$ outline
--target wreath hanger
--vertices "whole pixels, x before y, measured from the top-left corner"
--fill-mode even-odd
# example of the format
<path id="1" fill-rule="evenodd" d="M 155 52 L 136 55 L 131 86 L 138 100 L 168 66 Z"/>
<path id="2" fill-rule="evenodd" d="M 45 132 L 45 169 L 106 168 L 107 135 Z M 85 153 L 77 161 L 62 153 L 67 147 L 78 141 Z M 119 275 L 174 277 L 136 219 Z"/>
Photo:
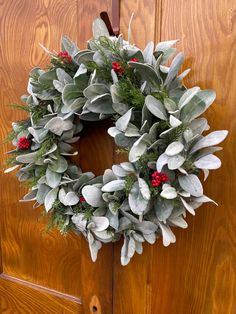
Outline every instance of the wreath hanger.
<path id="1" fill-rule="evenodd" d="M 115 36 L 119 35 L 120 31 L 120 9 L 119 0 L 112 0 L 111 7 L 112 8 L 111 13 L 111 22 L 107 12 L 105 11 L 101 12 L 100 15 L 101 19 L 103 20 L 106 25 L 109 32 L 110 36 Z"/>

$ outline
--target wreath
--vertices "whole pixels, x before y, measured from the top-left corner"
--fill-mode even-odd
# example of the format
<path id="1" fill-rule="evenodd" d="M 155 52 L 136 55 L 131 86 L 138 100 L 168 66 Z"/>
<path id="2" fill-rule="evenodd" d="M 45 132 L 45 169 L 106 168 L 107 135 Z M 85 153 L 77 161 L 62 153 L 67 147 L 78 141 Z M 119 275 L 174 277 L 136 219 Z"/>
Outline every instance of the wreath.
<path id="1" fill-rule="evenodd" d="M 213 154 L 222 148 L 215 146 L 225 139 L 227 131 L 215 131 L 202 136 L 209 128 L 207 119 L 199 116 L 205 112 L 215 99 L 215 92 L 211 90 L 202 90 L 198 87 L 186 88 L 182 82 L 189 69 L 178 75 L 179 70 L 184 60 L 184 53 L 179 53 L 174 57 L 176 50 L 173 46 L 176 40 L 157 43 L 155 50 L 153 42 L 148 43 L 143 52 L 121 36 L 111 37 L 102 19 L 96 19 L 93 24 L 93 38 L 89 40 L 87 49 L 81 50 L 67 37 L 62 37 L 61 53 L 51 52 L 43 47 L 51 58 L 50 65 L 46 70 L 35 68 L 29 73 L 28 95 L 20 97 L 24 104 L 14 106 L 28 112 L 28 119 L 12 123 L 12 130 L 8 137 L 16 148 L 8 152 L 11 156 L 9 160 L 10 167 L 5 172 L 18 169 L 17 174 L 19 181 L 27 181 L 30 187 L 29 193 L 25 195 L 22 201 L 36 201 L 34 207 L 44 205 L 45 211 L 50 214 L 51 225 L 58 227 L 63 234 L 72 229 L 79 234 L 83 234 L 88 242 L 92 259 L 96 260 L 98 251 L 104 243 L 118 241 L 122 235 L 125 240 L 121 250 L 121 265 L 127 265 L 135 252 L 142 254 L 142 243 L 146 241 L 152 245 L 161 235 L 165 247 L 177 240 L 171 227 L 187 228 L 187 224 L 184 219 L 187 211 L 194 215 L 197 208 L 206 202 L 213 202 L 204 193 L 199 176 L 202 171 L 205 181 L 210 169 L 218 169 L 221 165 L 220 159 Z M 69 157 L 76 154 L 72 144 L 77 142 L 85 120 L 94 121 L 110 118 L 114 119 L 114 125 L 107 130 L 119 149 L 126 153 L 128 161 L 113 166 L 97 177 L 91 172 L 83 173 L 79 166 L 72 163 Z"/>

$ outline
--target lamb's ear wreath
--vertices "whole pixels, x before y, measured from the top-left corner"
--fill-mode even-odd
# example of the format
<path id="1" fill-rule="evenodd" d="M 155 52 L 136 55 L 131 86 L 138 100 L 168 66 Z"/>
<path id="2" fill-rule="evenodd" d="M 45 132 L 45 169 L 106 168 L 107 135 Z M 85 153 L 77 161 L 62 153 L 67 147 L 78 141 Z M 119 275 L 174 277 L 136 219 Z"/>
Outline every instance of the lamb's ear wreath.
<path id="1" fill-rule="evenodd" d="M 92 259 L 95 261 L 102 242 L 112 242 L 124 237 L 124 243 L 121 250 L 121 265 L 127 265 L 135 252 L 142 254 L 142 243 L 146 241 L 152 244 L 161 236 L 165 247 L 177 240 L 170 227 L 186 228 L 187 224 L 184 219 L 187 211 L 194 215 L 197 208 L 206 202 L 213 202 L 210 198 L 204 195 L 199 175 L 202 171 L 205 181 L 210 169 L 218 169 L 221 165 L 221 160 L 213 154 L 222 148 L 216 146 L 226 138 L 228 131 L 216 131 L 203 135 L 209 128 L 206 118 L 200 117 L 214 101 L 216 93 L 212 90 L 202 90 L 198 87 L 186 88 L 181 81 L 190 70 L 177 74 L 184 61 L 184 53 L 179 53 L 174 57 L 176 40 L 158 43 L 155 48 L 153 42 L 148 43 L 143 51 L 120 37 L 110 37 L 103 20 L 95 19 L 93 26 L 93 38 L 88 41 L 88 48 L 82 51 L 66 37 L 62 37 L 61 52 L 53 53 L 44 48 L 51 58 L 50 66 L 45 70 L 36 67 L 29 73 L 28 94 L 21 98 L 25 105 L 16 105 L 30 114 L 27 119 L 12 123 L 13 129 L 9 136 L 16 149 L 9 152 L 11 166 L 6 172 L 17 169 L 17 178 L 30 184 L 30 192 L 24 196 L 23 201 L 35 201 L 34 207 L 44 205 L 46 212 L 50 213 L 51 223 L 64 233 L 71 229 L 84 235 L 88 241 Z M 106 170 L 103 175 L 97 177 L 91 172 L 83 173 L 79 166 L 70 162 L 70 156 L 77 154 L 74 150 L 72 144 L 78 141 L 83 125 L 83 120 L 92 121 L 102 120 L 111 117 L 115 120 L 114 126 L 108 129 L 109 135 L 113 137 L 116 144 L 122 151 L 127 152 L 127 161 Z M 173 57 L 169 67 L 165 66 L 166 61 Z"/>

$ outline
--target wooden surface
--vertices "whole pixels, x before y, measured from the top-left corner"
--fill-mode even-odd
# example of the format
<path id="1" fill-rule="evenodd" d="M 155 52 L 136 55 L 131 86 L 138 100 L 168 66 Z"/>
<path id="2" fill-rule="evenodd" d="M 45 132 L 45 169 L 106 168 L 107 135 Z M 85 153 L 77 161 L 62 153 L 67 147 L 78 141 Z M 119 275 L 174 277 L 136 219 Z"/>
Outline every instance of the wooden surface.
<path id="1" fill-rule="evenodd" d="M 0 220 L 2 273 L 0 277 L 0 313 L 90 313 L 119 314 L 236 314 L 236 225 L 235 208 L 236 172 L 235 161 L 236 133 L 235 102 L 236 52 L 235 48 L 236 28 L 236 5 L 234 0 L 217 0 L 213 3 L 209 0 L 121 0 L 121 31 L 126 35 L 131 12 L 135 12 L 133 27 L 134 42 L 143 49 L 148 40 L 158 41 L 180 38 L 178 49 L 185 51 L 186 59 L 184 67 L 193 69 L 185 83 L 189 86 L 198 85 L 203 88 L 214 88 L 217 93 L 217 100 L 207 114 L 212 129 L 230 129 L 230 134 L 224 145 L 224 151 L 219 154 L 223 162 L 223 168 L 212 173 L 205 185 L 207 195 L 219 202 L 219 207 L 208 205 L 199 208 L 196 217 L 188 216 L 189 229 L 185 230 L 175 229 L 177 243 L 165 249 L 160 242 L 153 246 L 145 244 L 143 256 L 136 255 L 127 267 L 120 266 L 120 254 L 121 242 L 114 244 L 114 257 L 112 245 L 105 245 L 99 255 L 97 263 L 91 262 L 86 241 L 72 234 L 67 237 L 62 237 L 56 232 L 44 233 L 45 221 L 41 219 L 40 212 L 33 210 L 31 204 L 19 204 L 18 199 L 24 195 L 24 189 L 20 188 L 14 174 L 0 175 Z M 91 35 L 91 21 L 103 10 L 110 10 L 110 0 L 73 0 L 69 1 L 61 0 L 5 0 L 0 2 L 1 85 L 0 102 L 1 106 L 0 127 L 0 135 L 3 139 L 10 128 L 10 121 L 22 118 L 21 114 L 6 107 L 7 104 L 18 101 L 20 95 L 25 93 L 28 71 L 34 66 L 46 64 L 47 59 L 37 42 L 58 51 L 60 35 L 63 33 L 80 42 L 80 47 L 85 47 L 85 42 Z M 78 160 L 85 171 L 92 170 L 99 174 L 113 163 L 119 162 L 124 156 L 115 156 L 112 142 L 105 132 L 110 122 L 96 124 L 92 129 L 86 126 L 83 139 L 80 143 L 80 156 Z M 0 157 L 2 162 L 7 147 L 1 145 Z"/>
<path id="2" fill-rule="evenodd" d="M 212 173 L 205 185 L 206 193 L 219 203 L 219 207 L 212 205 L 206 205 L 197 210 L 196 216 L 186 218 L 190 227 L 186 230 L 174 230 L 177 238 L 177 244 L 164 248 L 161 243 L 145 247 L 143 256 L 136 256 L 126 268 L 119 265 L 119 254 L 120 244 L 115 247 L 115 267 L 114 314 L 124 313 L 129 314 L 137 313 L 142 314 L 190 314 L 236 314 L 236 216 L 235 212 L 236 202 L 235 196 L 236 184 L 235 150 L 236 144 L 236 91 L 235 87 L 236 69 L 236 51 L 235 47 L 236 31 L 236 4 L 234 0 L 218 0 L 214 2 L 203 0 L 194 1 L 172 0 L 157 1 L 155 11 L 153 1 L 130 1 L 122 0 L 122 10 L 127 13 L 122 15 L 121 31 L 127 26 L 130 12 L 136 10 L 136 25 L 134 22 L 136 33 L 136 42 L 142 46 L 147 39 L 163 40 L 180 39 L 178 49 L 184 51 L 187 59 L 183 67 L 193 69 L 185 83 L 189 86 L 198 85 L 202 88 L 214 88 L 218 94 L 214 105 L 208 110 L 207 115 L 212 130 L 222 129 L 226 128 L 230 131 L 228 139 L 223 143 L 224 151 L 219 153 L 223 163 L 222 168 Z M 152 27 L 148 30 L 149 25 L 153 25 L 154 14 L 156 18 L 154 36 Z M 137 8 L 143 8 L 137 12 Z"/>
<path id="3" fill-rule="evenodd" d="M 5 176 L 1 171 L 0 178 L 1 251 L 2 268 L 3 274 L 0 278 L 0 313 L 93 313 L 94 305 L 104 313 L 111 313 L 112 303 L 112 246 L 107 245 L 100 253 L 96 264 L 91 262 L 88 246 L 84 239 L 73 234 L 63 237 L 56 231 L 45 232 L 46 219 L 42 219 L 40 211 L 32 209 L 32 204 L 19 203 L 18 199 L 22 198 L 26 191 L 17 181 L 14 173 Z M 11 122 L 23 118 L 23 114 L 7 107 L 9 103 L 19 102 L 19 97 L 26 92 L 28 73 L 31 68 L 39 65 L 45 67 L 49 59 L 37 43 L 41 43 L 46 47 L 59 51 L 61 34 L 65 34 L 85 47 L 86 41 L 91 35 L 91 22 L 103 10 L 110 10 L 110 1 L 74 0 L 36 0 L 5 0 L 0 2 L 0 26 L 1 60 L 0 65 L 1 85 L 0 102 L 1 106 L 0 127 L 0 138 L 4 139 L 10 127 Z M 105 126 L 99 125 L 93 128 L 93 134 L 87 134 L 83 140 L 80 159 L 81 165 L 99 173 L 112 163 L 113 149 L 109 138 L 105 136 Z M 6 145 L 0 145 L 0 151 L 1 165 L 5 158 L 4 152 L 8 150 Z M 105 158 L 101 158 L 101 147 L 108 147 Z M 14 278 L 15 282 L 9 279 Z"/>

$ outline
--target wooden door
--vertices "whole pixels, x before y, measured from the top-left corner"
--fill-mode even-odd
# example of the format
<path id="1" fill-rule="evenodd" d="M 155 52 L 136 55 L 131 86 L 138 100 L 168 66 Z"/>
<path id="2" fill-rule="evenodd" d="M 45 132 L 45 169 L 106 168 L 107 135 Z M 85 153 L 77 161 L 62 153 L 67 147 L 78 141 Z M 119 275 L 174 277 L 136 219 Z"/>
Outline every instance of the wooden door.
<path id="1" fill-rule="evenodd" d="M 0 277 L 0 313 L 46 313 L 50 314 L 69 313 L 112 313 L 112 245 L 106 245 L 99 256 L 97 263 L 91 262 L 87 244 L 83 239 L 73 234 L 64 237 L 55 231 L 45 232 L 46 219 L 42 219 L 41 210 L 32 210 L 32 204 L 23 204 L 18 201 L 25 193 L 24 187 L 20 187 L 14 173 L 5 176 L 1 170 L 0 185 L 0 238 L 1 242 Z M 22 112 L 17 112 L 7 107 L 8 104 L 19 102 L 19 97 L 26 92 L 28 71 L 35 66 L 46 66 L 48 60 L 39 43 L 51 49 L 59 50 L 61 34 L 66 34 L 84 48 L 87 40 L 91 35 L 91 22 L 103 10 L 109 11 L 110 6 L 109 1 L 103 0 L 98 1 L 88 0 L 2 0 L 0 4 L 0 24 L 1 60 L 0 64 L 1 78 L 0 96 L 1 112 L 0 135 L 3 140 L 10 128 L 11 121 L 23 118 Z M 98 174 L 112 163 L 112 147 L 106 151 L 106 158 L 100 158 L 96 154 L 100 146 L 107 146 L 109 139 L 106 135 L 105 126 L 98 125 L 95 129 L 97 135 L 95 144 L 89 147 L 89 159 L 84 148 L 80 163 L 83 168 L 88 168 Z M 87 134 L 81 145 L 85 146 L 93 139 L 93 134 Z M 9 147 L 1 145 L 1 164 L 5 158 L 4 153 Z M 96 161 L 91 156 L 97 156 Z"/>
<path id="2" fill-rule="evenodd" d="M 162 41 L 173 39 L 180 39 L 177 47 L 180 51 L 184 51 L 186 58 L 184 68 L 193 68 L 185 84 L 205 88 L 214 88 L 218 94 L 214 105 L 208 110 L 207 115 L 212 130 L 229 129 L 228 139 L 223 143 L 224 149 L 220 154 L 223 164 L 222 168 L 212 173 L 205 185 L 206 193 L 219 203 L 219 207 L 212 205 L 205 205 L 197 211 L 196 217 L 188 217 L 189 228 L 185 230 L 175 230 L 177 243 L 167 248 L 163 247 L 161 242 L 152 246 L 145 245 L 143 256 L 135 256 L 128 266 L 122 267 L 119 262 L 120 244 L 116 244 L 115 248 L 114 293 L 114 314 L 137 314 L 236 314 L 236 216 L 235 212 L 236 202 L 235 194 L 236 188 L 236 173 L 235 158 L 236 136 L 236 90 L 235 86 L 236 70 L 236 0 L 150 0 L 121 0 L 121 31 L 126 34 L 130 14 L 135 10 L 135 17 L 133 23 L 134 42 L 142 48 L 148 40 Z"/>
<path id="3" fill-rule="evenodd" d="M 1 173 L 0 182 L 0 232 L 1 236 L 0 285 L 0 313 L 78 313 L 129 314 L 236 314 L 236 255 L 235 240 L 236 220 L 234 210 L 236 203 L 234 196 L 236 173 L 234 158 L 236 135 L 235 103 L 236 93 L 234 78 L 236 77 L 236 8 L 234 0 L 190 0 L 121 0 L 121 32 L 126 35 L 130 16 L 134 11 L 133 34 L 136 44 L 143 48 L 149 40 L 159 41 L 180 38 L 178 49 L 185 51 L 186 59 L 184 67 L 193 69 L 186 82 L 189 86 L 198 85 L 203 88 L 214 88 L 217 93 L 217 100 L 207 114 L 212 129 L 229 129 L 230 134 L 224 145 L 224 151 L 220 153 L 223 163 L 223 167 L 211 175 L 205 186 L 208 195 L 218 201 L 219 207 L 212 205 L 205 205 L 198 210 L 196 217 L 188 217 L 189 228 L 185 230 L 176 230 L 177 243 L 165 249 L 160 242 L 153 246 L 145 245 L 143 256 L 135 256 L 127 267 L 120 266 L 120 243 L 115 244 L 113 257 L 112 245 L 104 245 L 95 264 L 91 263 L 86 241 L 72 234 L 64 238 L 55 231 L 47 233 L 44 231 L 46 220 L 41 219 L 40 211 L 33 210 L 31 205 L 21 204 L 17 201 L 24 193 L 24 187 L 20 188 L 14 174 L 6 176 Z M 4 0 L 0 2 L 1 84 L 1 117 L 0 134 L 3 139 L 10 128 L 10 121 L 22 118 L 22 114 L 11 110 L 5 105 L 18 101 L 20 95 L 25 92 L 28 71 L 35 66 L 46 65 L 47 59 L 37 42 L 58 51 L 60 36 L 63 33 L 75 40 L 83 47 L 90 34 L 92 20 L 101 11 L 110 9 L 110 0 L 33 0 Z M 101 174 L 105 168 L 120 160 L 119 156 L 113 157 L 113 145 L 111 140 L 106 134 L 107 123 L 97 123 L 95 132 L 88 129 L 81 142 L 80 164 L 84 171 L 93 170 L 97 174 Z M 2 163 L 7 147 L 1 145 L 0 157 Z"/>

